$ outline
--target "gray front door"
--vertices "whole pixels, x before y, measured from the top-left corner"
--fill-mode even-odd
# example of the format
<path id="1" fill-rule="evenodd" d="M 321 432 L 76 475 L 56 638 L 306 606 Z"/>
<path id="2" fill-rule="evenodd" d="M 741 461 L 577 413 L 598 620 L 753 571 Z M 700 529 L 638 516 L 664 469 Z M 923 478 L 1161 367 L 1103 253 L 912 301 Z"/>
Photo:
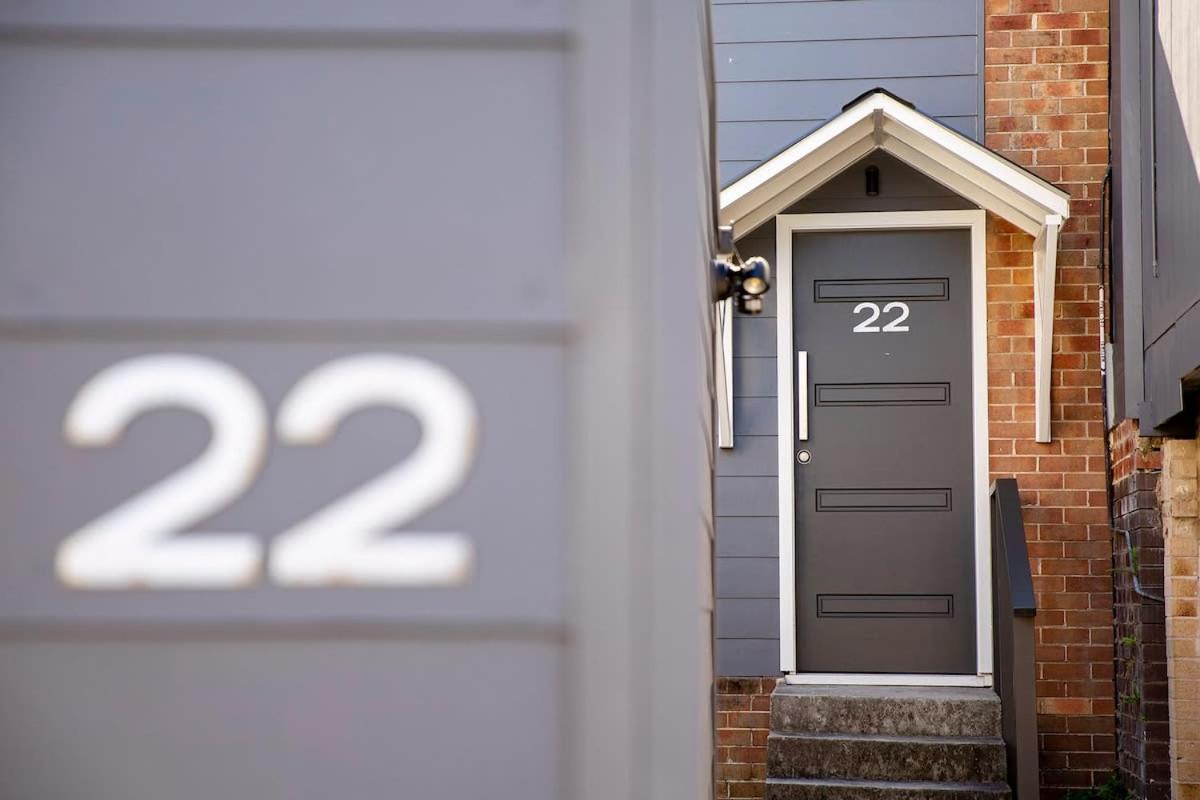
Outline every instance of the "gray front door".
<path id="1" fill-rule="evenodd" d="M 797 670 L 803 672 L 974 674 L 976 670 L 973 494 L 971 268 L 970 233 L 965 230 L 796 232 L 793 243 L 793 357 L 797 364 L 796 402 L 801 402 L 793 460 L 795 485 Z M 807 440 L 801 440 L 803 415 L 807 414 Z"/>

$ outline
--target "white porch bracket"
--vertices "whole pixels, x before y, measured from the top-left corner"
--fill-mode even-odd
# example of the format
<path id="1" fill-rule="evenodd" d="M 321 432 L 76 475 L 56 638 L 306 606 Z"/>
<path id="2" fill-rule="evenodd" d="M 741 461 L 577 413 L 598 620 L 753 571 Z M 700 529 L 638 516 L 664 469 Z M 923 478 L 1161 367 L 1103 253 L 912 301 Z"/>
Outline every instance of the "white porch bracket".
<path id="1" fill-rule="evenodd" d="M 1063 219 L 1058 216 L 1048 216 L 1035 240 L 1033 251 L 1033 267 L 1035 332 L 1034 354 L 1035 368 L 1035 438 L 1037 442 L 1046 443 L 1051 441 L 1051 398 L 1053 339 L 1053 325 L 1055 309 L 1056 262 L 1059 233 Z"/>
<path id="2" fill-rule="evenodd" d="M 1034 249 L 1035 363 L 1035 437 L 1038 442 L 1051 442 L 1051 391 L 1055 284 L 1058 238 L 1069 214 L 1069 195 L 1043 179 L 924 114 L 884 90 L 875 89 L 850 102 L 840 114 L 725 188 L 720 195 L 719 225 L 733 225 L 736 238 L 744 237 L 870 153 L 882 149 L 977 205 L 1036 237 Z M 718 440 L 721 448 L 733 447 L 733 376 L 732 303 L 719 307 L 714 348 L 717 391 Z"/>
<path id="3" fill-rule="evenodd" d="M 734 300 L 730 298 L 716 304 L 714 324 L 714 345 L 715 387 L 717 398 L 717 421 L 718 447 L 727 449 L 733 447 L 733 338 L 732 333 Z"/>

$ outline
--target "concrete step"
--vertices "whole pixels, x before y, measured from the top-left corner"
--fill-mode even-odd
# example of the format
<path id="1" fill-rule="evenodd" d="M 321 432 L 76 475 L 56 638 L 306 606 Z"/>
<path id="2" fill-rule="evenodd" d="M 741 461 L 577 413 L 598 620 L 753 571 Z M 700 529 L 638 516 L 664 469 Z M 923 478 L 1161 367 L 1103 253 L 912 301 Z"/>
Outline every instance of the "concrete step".
<path id="1" fill-rule="evenodd" d="M 943 783 L 921 782 L 855 781 L 832 779 L 768 779 L 764 800 L 1010 800 L 1011 794 L 1008 786 L 1002 783 Z"/>
<path id="2" fill-rule="evenodd" d="M 992 690 L 984 688 L 867 686 L 815 686 L 787 685 L 778 687 L 772 695 L 770 727 L 772 731 L 804 733 L 839 733 L 902 736 L 943 736 L 966 737 L 999 736 L 1001 732 L 1001 710 L 999 698 Z"/>
<path id="3" fill-rule="evenodd" d="M 811 733 L 772 733 L 768 736 L 767 773 L 770 778 L 828 778 L 877 781 L 905 781 L 1003 783 L 1006 779 L 1006 759 L 1003 741 L 998 737 L 936 737 Z"/>

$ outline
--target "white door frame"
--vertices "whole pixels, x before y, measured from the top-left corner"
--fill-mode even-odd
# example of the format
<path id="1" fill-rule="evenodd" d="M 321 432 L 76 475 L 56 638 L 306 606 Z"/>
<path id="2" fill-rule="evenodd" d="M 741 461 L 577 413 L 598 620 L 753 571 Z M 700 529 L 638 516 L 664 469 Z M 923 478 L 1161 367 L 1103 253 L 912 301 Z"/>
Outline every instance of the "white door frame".
<path id="1" fill-rule="evenodd" d="M 779 466 L 780 667 L 788 683 L 975 686 L 991 686 L 993 669 L 991 569 L 987 396 L 985 210 L 944 210 L 846 213 L 783 214 L 776 216 L 776 267 Z M 973 436 L 977 674 L 973 675 L 930 675 L 830 673 L 797 673 L 795 627 L 795 524 L 793 455 L 795 444 L 792 290 L 792 238 L 796 231 L 887 230 L 897 229 L 969 229 L 971 244 L 971 273 Z"/>

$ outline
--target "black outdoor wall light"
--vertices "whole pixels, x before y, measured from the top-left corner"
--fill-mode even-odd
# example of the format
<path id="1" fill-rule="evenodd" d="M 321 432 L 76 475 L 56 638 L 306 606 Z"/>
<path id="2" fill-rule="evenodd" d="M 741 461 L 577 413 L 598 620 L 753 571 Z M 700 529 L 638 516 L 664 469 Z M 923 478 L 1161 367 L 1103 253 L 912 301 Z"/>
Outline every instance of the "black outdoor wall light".
<path id="1" fill-rule="evenodd" d="M 879 195 L 880 187 L 880 173 L 879 168 L 875 165 L 868 165 L 865 170 L 865 191 L 867 196 L 875 197 Z"/>
<path id="2" fill-rule="evenodd" d="M 771 288 L 771 269 L 767 259 L 760 257 L 753 257 L 743 262 L 737 252 L 733 243 L 732 228 L 723 227 L 718 230 L 718 248 L 720 255 L 712 261 L 713 279 L 713 302 L 718 302 L 731 298 L 735 298 L 739 312 L 745 314 L 760 314 L 763 309 L 763 297 Z"/>

